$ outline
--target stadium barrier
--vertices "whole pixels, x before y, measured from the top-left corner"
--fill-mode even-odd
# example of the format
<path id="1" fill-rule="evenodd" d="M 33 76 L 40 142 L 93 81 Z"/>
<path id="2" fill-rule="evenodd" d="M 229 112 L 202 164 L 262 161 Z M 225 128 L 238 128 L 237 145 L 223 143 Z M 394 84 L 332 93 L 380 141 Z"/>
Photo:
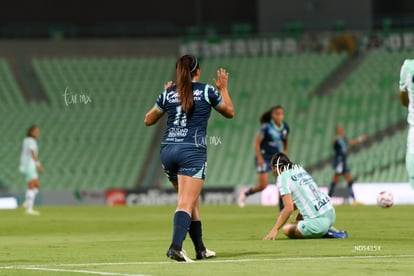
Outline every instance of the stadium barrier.
<path id="1" fill-rule="evenodd" d="M 16 209 L 18 206 L 18 204 L 16 198 L 12 197 L 3 197 L 1 198 L 0 199 L 0 210 L 12 209 Z"/>
<path id="2" fill-rule="evenodd" d="M 112 206 L 121 205 L 125 206 L 150 205 L 175 205 L 177 201 L 177 195 L 174 189 L 164 190 L 151 189 L 149 190 L 140 190 L 128 189 L 88 190 L 41 190 L 36 200 L 36 205 L 107 205 Z M 358 201 L 366 205 L 375 205 L 377 195 L 382 191 L 388 191 L 392 193 L 394 197 L 394 204 L 398 205 L 409 204 L 414 204 L 414 192 L 409 183 L 354 183 L 354 192 Z M 242 189 L 247 188 L 247 186 L 235 186 L 237 187 L 219 188 L 207 188 L 202 191 L 201 198 L 201 203 L 207 205 L 229 205 L 237 203 L 237 199 Z M 261 192 L 248 197 L 246 201 L 246 205 L 278 206 L 279 197 L 276 185 L 270 184 L 265 190 Z M 17 208 L 17 204 L 21 204 L 24 200 L 25 192 L 21 191 L 11 193 L 12 196 L 0 198 L 0 209 L 9 208 Z M 345 203 L 348 196 L 348 191 L 346 186 L 341 185 L 336 188 L 335 195 L 332 199 L 333 205 L 340 205 Z M 328 194 L 328 187 L 321 185 L 320 190 Z"/>
<path id="3" fill-rule="evenodd" d="M 264 37 L 259 35 L 254 35 L 244 38 L 223 37 L 215 41 L 211 41 L 206 38 L 182 42 L 179 47 L 179 52 L 181 55 L 190 53 L 202 57 L 209 57 L 250 56 L 258 56 L 289 55 L 301 52 L 338 52 L 345 51 L 351 56 L 357 53 L 367 51 L 373 49 L 381 49 L 393 51 L 410 50 L 414 49 L 414 34 L 411 30 L 398 33 L 392 33 L 386 34 L 379 32 L 375 33 L 355 32 L 346 32 L 340 35 L 331 32 L 321 33 L 317 36 L 310 35 L 306 35 L 300 38 L 291 37 L 269 36 Z"/>
<path id="4" fill-rule="evenodd" d="M 161 190 L 152 190 L 144 191 L 115 189 L 106 191 L 105 199 L 106 205 L 159 205 L 176 204 L 177 198 L 176 192 L 173 190 L 159 191 Z M 380 191 L 390 191 L 394 196 L 394 204 L 414 204 L 414 191 L 408 183 L 354 183 L 354 192 L 357 199 L 362 203 L 368 205 L 375 205 L 377 196 Z M 201 197 L 201 204 L 222 205 L 236 204 L 238 196 L 243 188 L 248 188 L 244 186 L 236 186 L 238 187 L 220 188 L 208 188 L 203 190 Z M 247 205 L 277 206 L 279 197 L 276 185 L 271 184 L 263 191 L 248 197 L 246 201 Z M 333 205 L 340 205 L 345 203 L 348 196 L 348 188 L 339 186 L 336 190 L 335 195 L 332 199 Z M 320 190 L 325 193 L 328 193 L 328 187 L 321 185 Z"/>
<path id="5" fill-rule="evenodd" d="M 129 206 L 136 205 L 169 205 L 176 204 L 177 200 L 177 194 L 175 190 L 171 189 L 163 191 L 154 189 L 146 190 L 148 191 L 114 189 L 106 190 L 105 197 L 106 205 L 125 205 Z M 211 188 L 202 190 L 201 199 L 202 204 L 224 205 L 233 204 L 235 201 L 235 197 L 234 188 Z"/>

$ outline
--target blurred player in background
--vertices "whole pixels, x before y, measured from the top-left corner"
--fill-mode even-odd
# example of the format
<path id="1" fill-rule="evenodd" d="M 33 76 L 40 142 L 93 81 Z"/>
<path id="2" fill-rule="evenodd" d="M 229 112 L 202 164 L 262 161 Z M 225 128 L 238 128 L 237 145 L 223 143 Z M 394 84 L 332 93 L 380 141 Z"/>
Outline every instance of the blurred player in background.
<path id="1" fill-rule="evenodd" d="M 203 244 L 202 237 L 201 219 L 199 209 L 199 198 L 204 181 L 207 164 L 207 149 L 206 144 L 207 126 L 212 107 L 227 118 L 232 118 L 234 114 L 234 108 L 228 90 L 228 73 L 223 69 L 217 70 L 217 80 L 213 79 L 218 90 L 207 84 L 199 83 L 201 72 L 197 58 L 191 55 L 184 55 L 176 62 L 176 71 L 177 85 L 170 82 L 165 85 L 166 89 L 158 98 L 154 107 L 145 116 L 145 125 L 153 125 L 166 113 L 168 117 L 167 126 L 161 145 L 161 161 L 165 172 L 173 185 L 178 191 L 178 203 L 174 217 L 174 222 L 172 242 L 167 252 L 168 257 L 175 260 L 185 262 L 193 262 L 181 247 L 188 231 L 194 245 L 197 259 L 203 259 L 213 257 L 217 254 L 207 249 Z"/>
<path id="2" fill-rule="evenodd" d="M 410 184 L 414 190 L 414 59 L 406 59 L 403 64 L 401 68 L 400 74 L 399 89 L 400 90 L 399 94 L 402 105 L 408 108 L 408 114 L 407 119 L 409 126 L 407 141 L 406 160 L 406 167 L 408 174 Z"/>
<path id="3" fill-rule="evenodd" d="M 40 187 L 40 183 L 38 175 L 38 172 L 43 172 L 43 168 L 39 160 L 38 155 L 38 150 L 37 139 L 40 134 L 40 129 L 37 125 L 32 125 L 27 132 L 27 137 L 23 141 L 19 170 L 23 174 L 28 185 L 23 206 L 26 210 L 26 214 L 33 215 L 37 215 L 41 214 L 37 211 L 33 210 L 36 195 L 37 195 Z"/>
<path id="4" fill-rule="evenodd" d="M 288 142 L 289 126 L 284 120 L 284 110 L 282 106 L 277 105 L 262 115 L 260 119 L 261 126 L 255 140 L 255 159 L 256 171 L 258 178 L 258 184 L 248 189 L 243 189 L 238 200 L 239 207 L 244 207 L 247 197 L 251 195 L 264 190 L 268 186 L 269 180 L 269 173 L 271 170 L 270 164 L 272 156 L 276 153 L 283 152 L 287 155 L 288 149 Z M 279 197 L 279 204 L 280 210 L 283 209 L 283 203 Z"/>
<path id="5" fill-rule="evenodd" d="M 367 135 L 362 135 L 356 139 L 348 140 L 345 135 L 345 128 L 341 125 L 337 125 L 335 130 L 336 134 L 333 142 L 334 156 L 333 169 L 334 167 L 334 175 L 330 187 L 329 192 L 329 196 L 332 197 L 335 187 L 339 181 L 341 176 L 344 176 L 348 184 L 349 194 L 349 202 L 355 205 L 362 204 L 356 200 L 353 189 L 353 178 L 350 172 L 347 162 L 347 150 L 349 146 L 353 146 L 361 143 L 367 140 Z"/>
<path id="6" fill-rule="evenodd" d="M 329 196 L 320 191 L 317 185 L 311 176 L 302 167 L 292 163 L 286 155 L 282 153 L 278 153 L 274 155 L 271 164 L 273 173 L 277 179 L 277 186 L 283 200 L 284 206 L 277 219 L 276 223 L 270 232 L 264 238 L 264 240 L 275 240 L 278 234 L 279 229 L 283 227 L 284 234 L 290 238 L 348 238 L 347 231 L 340 231 L 333 228 L 336 218 L 335 210 L 331 203 Z M 293 213 L 295 209 L 299 210 L 296 221 L 285 224 Z"/>

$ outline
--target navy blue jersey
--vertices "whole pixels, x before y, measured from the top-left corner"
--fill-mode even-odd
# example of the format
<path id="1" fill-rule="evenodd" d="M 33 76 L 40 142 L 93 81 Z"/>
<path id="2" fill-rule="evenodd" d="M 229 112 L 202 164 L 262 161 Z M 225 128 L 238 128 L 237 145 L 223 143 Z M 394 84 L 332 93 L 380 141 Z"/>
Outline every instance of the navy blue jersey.
<path id="1" fill-rule="evenodd" d="M 273 121 L 261 125 L 258 135 L 262 136 L 263 139 L 260 145 L 262 155 L 265 160 L 270 160 L 274 154 L 283 151 L 283 142 L 286 141 L 289 133 L 289 127 L 287 123 L 283 122 L 279 128 Z"/>
<path id="2" fill-rule="evenodd" d="M 182 109 L 181 103 L 175 85 L 169 88 L 160 94 L 156 102 L 156 107 L 160 110 L 167 113 L 167 127 L 163 137 L 162 144 L 187 144 L 194 145 L 197 147 L 206 147 L 207 124 L 211 113 L 211 107 L 217 107 L 223 101 L 220 92 L 210 85 L 196 82 L 193 82 L 193 90 L 194 104 L 192 110 L 186 113 Z"/>
<path id="3" fill-rule="evenodd" d="M 345 162 L 346 160 L 347 152 L 348 140 L 345 138 L 337 138 L 334 142 L 334 147 L 333 145 L 334 151 L 334 162 Z"/>

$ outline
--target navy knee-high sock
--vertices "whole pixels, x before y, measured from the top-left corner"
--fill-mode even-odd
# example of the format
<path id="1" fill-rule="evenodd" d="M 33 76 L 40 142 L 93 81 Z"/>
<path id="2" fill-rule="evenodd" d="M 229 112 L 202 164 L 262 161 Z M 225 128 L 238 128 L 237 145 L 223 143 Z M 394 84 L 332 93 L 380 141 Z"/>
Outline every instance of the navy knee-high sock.
<path id="1" fill-rule="evenodd" d="M 349 182 L 348 183 L 349 193 L 353 200 L 354 199 L 355 201 L 355 196 L 353 190 L 353 181 Z"/>
<path id="2" fill-rule="evenodd" d="M 284 204 L 282 199 L 280 195 L 279 196 L 279 209 L 281 212 L 284 208 Z"/>
<path id="3" fill-rule="evenodd" d="M 190 226 L 191 221 L 191 217 L 187 212 L 179 210 L 175 212 L 174 219 L 174 227 L 172 239 L 172 244 L 171 242 L 170 248 L 180 251 L 182 250 L 182 245 Z"/>
<path id="4" fill-rule="evenodd" d="M 249 188 L 245 193 L 246 196 L 249 196 L 256 193 L 253 189 L 254 188 Z"/>
<path id="5" fill-rule="evenodd" d="M 330 196 L 328 197 L 332 197 L 336 184 L 335 182 L 331 182 L 328 195 Z"/>
<path id="6" fill-rule="evenodd" d="M 202 236 L 202 226 L 201 221 L 191 221 L 190 227 L 189 230 L 189 234 L 191 238 L 195 248 L 195 251 L 198 252 L 204 251 L 206 249 L 203 243 Z"/>

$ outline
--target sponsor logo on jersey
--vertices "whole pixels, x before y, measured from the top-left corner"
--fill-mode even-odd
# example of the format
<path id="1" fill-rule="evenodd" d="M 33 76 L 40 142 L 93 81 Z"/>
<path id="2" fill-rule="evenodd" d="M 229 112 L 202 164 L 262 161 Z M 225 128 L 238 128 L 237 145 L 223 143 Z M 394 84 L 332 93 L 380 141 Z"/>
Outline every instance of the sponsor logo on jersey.
<path id="1" fill-rule="evenodd" d="M 318 201 L 314 206 L 316 211 L 318 211 L 324 206 L 330 202 L 330 201 L 329 197 L 324 197 L 326 198 L 323 198 L 319 200 Z"/>
<path id="2" fill-rule="evenodd" d="M 297 181 L 301 178 L 303 178 L 307 176 L 309 176 L 309 174 L 305 171 L 297 173 L 296 173 L 291 176 L 291 178 L 293 181 Z"/>
<path id="3" fill-rule="evenodd" d="M 193 96 L 200 96 L 205 92 L 203 90 L 197 89 L 193 91 Z"/>
<path id="4" fill-rule="evenodd" d="M 168 131 L 169 131 L 168 136 L 168 138 L 185 137 L 187 136 L 188 130 L 187 128 L 169 128 Z"/>
<path id="5" fill-rule="evenodd" d="M 168 93 L 167 94 L 166 98 L 169 103 L 178 103 L 179 101 L 178 93 L 174 91 L 172 91 Z"/>

